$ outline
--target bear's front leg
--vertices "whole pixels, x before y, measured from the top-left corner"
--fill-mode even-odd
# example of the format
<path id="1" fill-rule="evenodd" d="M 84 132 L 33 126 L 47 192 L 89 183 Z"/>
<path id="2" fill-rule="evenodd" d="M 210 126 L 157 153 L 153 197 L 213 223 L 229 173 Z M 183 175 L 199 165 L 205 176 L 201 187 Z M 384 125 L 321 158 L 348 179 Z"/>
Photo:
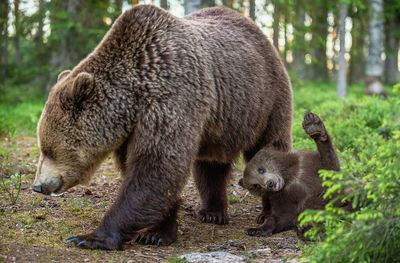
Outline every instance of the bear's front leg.
<path id="1" fill-rule="evenodd" d="M 229 219 L 227 211 L 228 201 L 227 203 L 226 186 L 227 181 L 231 168 L 231 164 L 202 161 L 196 161 L 194 169 L 195 182 L 200 194 L 201 202 L 201 206 L 197 209 L 196 214 L 199 220 L 203 222 L 221 224 L 228 224 Z"/>
<path id="2" fill-rule="evenodd" d="M 176 240 L 177 232 L 177 213 L 179 205 L 179 194 L 184 184 L 189 173 L 189 169 L 176 164 L 172 165 L 174 158 L 169 160 L 161 160 L 155 161 L 153 156 L 143 157 L 143 161 L 136 160 L 134 165 L 127 170 L 132 170 L 132 174 L 125 175 L 125 180 L 121 187 L 117 200 L 107 212 L 98 228 L 90 234 L 71 237 L 66 241 L 74 243 L 78 247 L 92 249 L 105 249 L 109 250 L 122 249 L 122 243 L 128 241 L 135 237 L 140 236 L 138 240 L 141 243 L 160 245 L 167 245 Z"/>

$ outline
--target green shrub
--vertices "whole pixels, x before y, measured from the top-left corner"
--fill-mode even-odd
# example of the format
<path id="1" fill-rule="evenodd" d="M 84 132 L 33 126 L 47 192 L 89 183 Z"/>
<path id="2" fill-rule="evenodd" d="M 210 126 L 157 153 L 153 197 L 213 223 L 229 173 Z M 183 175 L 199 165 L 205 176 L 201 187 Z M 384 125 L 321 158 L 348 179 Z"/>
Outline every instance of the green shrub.
<path id="1" fill-rule="evenodd" d="M 350 95 L 346 100 L 328 101 L 318 105 L 313 110 L 322 118 L 333 138 L 341 160 L 341 172 L 321 171 L 320 174 L 324 180 L 324 186 L 328 187 L 325 197 L 333 198 L 324 211 L 307 210 L 298 217 L 302 224 L 315 226 L 306 234 L 314 241 L 303 247 L 303 256 L 311 262 L 400 262 L 399 254 L 400 248 L 400 114 L 400 99 L 395 88 L 392 95 L 387 99 L 383 99 L 376 97 Z M 332 205 L 337 201 L 352 201 L 353 208 L 362 207 L 357 212 L 349 213 Z M 306 143 L 296 143 L 297 136 L 294 143 L 302 146 Z M 296 132 L 300 133 L 301 125 Z M 324 238 L 320 241 L 321 233 Z"/>

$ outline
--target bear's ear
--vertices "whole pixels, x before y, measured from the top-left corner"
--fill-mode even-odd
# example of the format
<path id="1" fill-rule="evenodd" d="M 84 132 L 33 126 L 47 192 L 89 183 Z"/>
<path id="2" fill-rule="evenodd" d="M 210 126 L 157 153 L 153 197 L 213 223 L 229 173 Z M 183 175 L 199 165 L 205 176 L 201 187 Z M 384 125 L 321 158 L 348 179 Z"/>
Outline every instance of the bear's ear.
<path id="1" fill-rule="evenodd" d="M 71 73 L 71 70 L 66 70 L 62 71 L 58 76 L 57 81 L 58 82 L 68 75 L 69 74 Z"/>
<path id="2" fill-rule="evenodd" d="M 81 72 L 74 79 L 70 95 L 73 101 L 77 104 L 81 103 L 83 101 L 92 95 L 94 88 L 94 79 L 93 75 L 86 72 Z"/>

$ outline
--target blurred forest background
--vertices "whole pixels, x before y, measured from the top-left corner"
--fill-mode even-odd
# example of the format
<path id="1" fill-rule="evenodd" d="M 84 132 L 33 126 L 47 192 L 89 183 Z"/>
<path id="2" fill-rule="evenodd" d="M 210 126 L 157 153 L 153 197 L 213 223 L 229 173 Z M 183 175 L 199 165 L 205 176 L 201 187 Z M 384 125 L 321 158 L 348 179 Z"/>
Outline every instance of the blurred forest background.
<path id="1" fill-rule="evenodd" d="M 338 0 L 323 1 L 319 0 L 200 0 L 136 0 L 130 1 L 116 0 L 0 0 L 0 101 L 4 102 L 24 99 L 24 97 L 41 97 L 46 94 L 53 83 L 57 74 L 64 69 L 71 68 L 93 50 L 118 16 L 133 5 L 145 3 L 158 5 L 181 17 L 200 8 L 221 5 L 234 9 L 255 20 L 279 51 L 284 62 L 294 80 L 335 81 L 339 78 L 342 86 L 346 83 L 367 83 L 367 92 L 383 94 L 383 88 L 380 83 L 392 85 L 399 81 L 400 0 L 358 0 L 354 1 Z M 340 96 L 346 96 L 342 91 L 338 91 Z"/>
<path id="2" fill-rule="evenodd" d="M 84 262 L 118 262 L 137 255 L 143 259 L 167 259 L 171 262 L 184 262 L 170 257 L 193 251 L 225 250 L 258 262 L 277 257 L 279 263 L 301 254 L 310 262 L 400 262 L 400 83 L 399 61 L 400 27 L 400 0 L 158 0 L 0 0 L 0 259 L 22 262 L 29 261 Z M 251 197 L 236 185 L 238 177 L 231 181 L 229 195 L 232 224 L 215 230 L 201 224 L 193 219 L 190 208 L 196 205 L 194 188 L 185 188 L 183 211 L 180 217 L 181 232 L 177 242 L 169 248 L 152 248 L 129 245 L 125 252 L 79 251 L 65 245 L 65 238 L 93 227 L 111 203 L 119 183 L 116 176 L 109 176 L 112 167 L 110 158 L 97 173 L 97 181 L 88 188 L 79 187 L 66 193 L 66 197 L 46 197 L 35 195 L 31 188 L 40 151 L 35 144 L 36 126 L 49 90 L 62 70 L 71 69 L 94 49 L 119 15 L 136 4 L 155 4 L 180 17 L 204 7 L 223 5 L 238 11 L 256 22 L 278 50 L 292 80 L 294 97 L 293 146 L 297 149 L 313 149 L 315 145 L 304 132 L 301 125 L 305 111 L 313 111 L 321 117 L 332 137 L 341 161 L 341 172 L 320 172 L 328 189 L 325 197 L 336 197 L 327 205 L 325 210 L 304 212 L 300 217 L 302 224 L 312 225 L 309 236 L 314 242 L 299 245 L 294 233 L 289 233 L 291 242 L 285 233 L 257 239 L 245 235 L 244 230 L 254 218 L 259 200 Z M 336 201 L 351 201 L 354 208 L 363 207 L 352 214 L 333 207 Z M 295 245 L 289 256 L 285 250 L 289 241 Z M 232 241 L 236 245 L 221 248 L 221 244 Z M 238 159 L 237 167 L 244 168 L 244 162 Z M 267 256 L 256 256 L 267 251 L 272 252 Z M 113 185 L 113 190 L 108 193 L 109 184 Z"/>

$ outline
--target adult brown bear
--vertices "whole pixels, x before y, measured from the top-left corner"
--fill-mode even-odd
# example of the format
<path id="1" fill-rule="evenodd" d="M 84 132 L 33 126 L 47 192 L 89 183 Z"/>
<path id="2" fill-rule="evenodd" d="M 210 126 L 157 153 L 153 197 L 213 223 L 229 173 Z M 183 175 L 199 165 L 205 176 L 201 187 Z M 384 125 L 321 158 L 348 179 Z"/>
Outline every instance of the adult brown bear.
<path id="1" fill-rule="evenodd" d="M 72 70 L 61 73 L 56 84 L 51 90 L 38 125 L 38 141 L 41 153 L 33 190 L 45 194 L 60 193 L 80 183 L 87 182 L 105 156 L 113 151 L 124 178 L 117 200 L 105 215 L 99 227 L 89 234 L 67 239 L 82 248 L 122 249 L 122 243 L 136 236 L 140 242 L 166 245 L 176 240 L 177 224 L 176 220 L 181 191 L 192 170 L 201 196 L 201 206 L 197 211 L 199 220 L 223 224 L 228 223 L 226 189 L 231 163 L 242 151 L 247 161 L 260 149 L 267 144 L 284 151 L 291 149 L 292 95 L 289 79 L 277 53 L 258 27 L 250 20 L 233 11 L 221 7 L 205 9 L 181 19 L 175 17 L 160 8 L 148 5 L 137 6 L 121 15 L 95 50 Z"/>

